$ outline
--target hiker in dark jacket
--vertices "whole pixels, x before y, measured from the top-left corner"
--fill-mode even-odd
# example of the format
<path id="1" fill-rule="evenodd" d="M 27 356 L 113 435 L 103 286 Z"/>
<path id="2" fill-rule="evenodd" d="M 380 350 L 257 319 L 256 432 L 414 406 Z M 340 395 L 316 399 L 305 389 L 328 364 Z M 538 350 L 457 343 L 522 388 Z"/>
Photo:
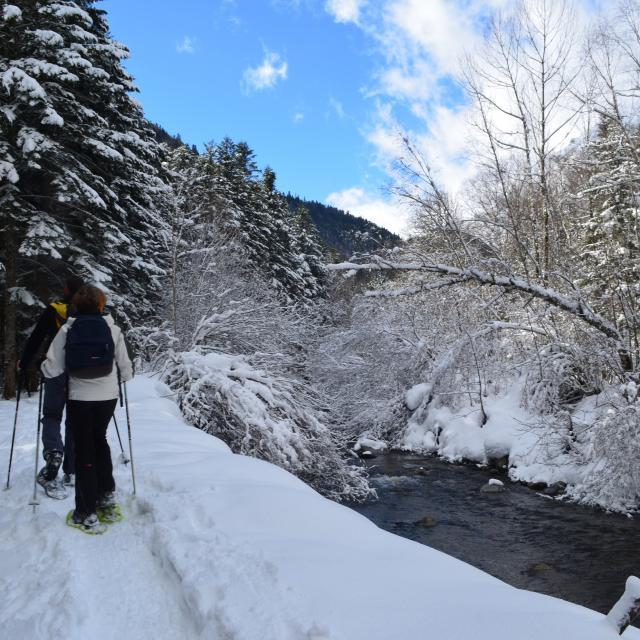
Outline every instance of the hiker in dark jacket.
<path id="1" fill-rule="evenodd" d="M 116 508 L 115 487 L 110 449 L 106 437 L 107 429 L 117 404 L 119 379 L 125 382 L 133 377 L 132 363 L 128 355 L 122 331 L 114 323 L 110 315 L 102 316 L 106 301 L 105 294 L 95 286 L 85 285 L 73 297 L 70 310 L 72 315 L 53 340 L 41 369 L 45 378 L 54 378 L 67 371 L 69 382 L 67 409 L 68 424 L 75 440 L 76 467 L 75 509 L 66 522 L 89 533 L 103 533 L 105 526 L 98 520 L 97 511 L 102 513 L 108 522 L 114 515 L 112 510 Z"/>
<path id="2" fill-rule="evenodd" d="M 64 373 L 55 378 L 45 379 L 44 386 L 42 429 L 43 456 L 46 464 L 38 473 L 38 482 L 46 489 L 56 484 L 59 467 L 63 463 L 64 480 L 65 484 L 73 484 L 73 477 L 75 470 L 73 439 L 67 426 L 65 428 L 65 438 L 63 446 L 61 431 L 61 424 L 66 398 L 66 376 Z M 39 353 L 46 353 L 53 339 L 67 319 L 69 302 L 73 296 L 83 285 L 82 279 L 74 275 L 67 277 L 62 298 L 51 303 L 45 309 L 27 341 L 17 365 L 19 373 L 25 374 L 35 356 Z"/>

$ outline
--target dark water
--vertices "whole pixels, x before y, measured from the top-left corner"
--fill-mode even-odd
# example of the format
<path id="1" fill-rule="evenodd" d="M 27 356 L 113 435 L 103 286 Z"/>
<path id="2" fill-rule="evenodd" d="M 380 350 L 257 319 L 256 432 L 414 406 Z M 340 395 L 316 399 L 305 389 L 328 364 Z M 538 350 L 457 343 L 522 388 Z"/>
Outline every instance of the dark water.
<path id="1" fill-rule="evenodd" d="M 435 548 L 477 567 L 517 587 L 555 596 L 606 613 L 623 592 L 626 578 L 630 575 L 640 575 L 640 517 L 631 520 L 625 516 L 604 513 L 543 497 L 524 486 L 510 483 L 503 477 L 507 490 L 497 494 L 480 493 L 479 488 L 493 476 L 491 472 L 471 466 L 449 465 L 436 459 L 400 454 L 386 454 L 368 462 L 373 483 L 379 494 L 379 501 L 352 507 L 383 529 Z M 430 527 L 415 523 L 427 515 L 438 523 Z M 415 474 L 422 466 L 424 475 Z"/>

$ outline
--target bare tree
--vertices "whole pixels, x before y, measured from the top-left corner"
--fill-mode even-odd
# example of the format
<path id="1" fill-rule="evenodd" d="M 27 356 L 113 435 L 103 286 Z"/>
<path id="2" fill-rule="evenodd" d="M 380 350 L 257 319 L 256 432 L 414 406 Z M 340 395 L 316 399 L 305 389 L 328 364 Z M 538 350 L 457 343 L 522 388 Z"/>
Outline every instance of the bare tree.
<path id="1" fill-rule="evenodd" d="M 467 57 L 465 76 L 466 87 L 476 107 L 475 128 L 481 133 L 482 147 L 479 152 L 485 169 L 499 188 L 493 207 L 483 207 L 488 223 L 499 226 L 511 239 L 522 271 L 527 276 L 534 275 L 546 280 L 555 265 L 559 245 L 563 239 L 563 224 L 553 186 L 554 157 L 565 147 L 570 136 L 574 134 L 585 105 L 575 96 L 581 68 L 576 61 L 575 14 L 570 1 L 533 0 L 520 3 L 517 11 L 505 17 L 499 15 L 492 20 L 488 36 L 481 50 Z"/>

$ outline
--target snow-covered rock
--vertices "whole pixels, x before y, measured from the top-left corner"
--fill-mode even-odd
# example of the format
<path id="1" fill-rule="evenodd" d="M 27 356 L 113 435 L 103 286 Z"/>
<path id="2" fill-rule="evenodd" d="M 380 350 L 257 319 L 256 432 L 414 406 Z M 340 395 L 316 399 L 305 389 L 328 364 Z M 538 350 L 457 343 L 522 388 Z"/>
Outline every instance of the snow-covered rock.
<path id="1" fill-rule="evenodd" d="M 358 452 L 367 450 L 375 452 L 379 452 L 384 451 L 387 447 L 387 443 L 376 439 L 365 436 L 359 438 L 353 448 L 354 451 Z"/>
<path id="2" fill-rule="evenodd" d="M 491 478 L 486 484 L 481 487 L 480 491 L 484 493 L 499 493 L 505 491 L 504 483 L 499 480 Z"/>

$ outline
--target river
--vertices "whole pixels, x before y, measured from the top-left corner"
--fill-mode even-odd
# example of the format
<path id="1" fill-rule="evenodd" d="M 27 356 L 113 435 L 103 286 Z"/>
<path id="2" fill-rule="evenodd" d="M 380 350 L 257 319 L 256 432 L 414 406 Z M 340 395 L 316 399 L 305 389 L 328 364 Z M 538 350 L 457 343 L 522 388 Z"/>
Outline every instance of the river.
<path id="1" fill-rule="evenodd" d="M 640 575 L 640 520 L 593 510 L 546 497 L 487 470 L 472 466 L 447 464 L 435 458 L 395 453 L 389 453 L 367 461 L 373 484 L 378 492 L 380 500 L 352 507 L 386 530 L 437 549 L 477 567 L 514 586 L 558 597 L 606 613 L 621 595 L 628 575 Z M 506 490 L 501 493 L 481 493 L 479 488 L 493 476 L 505 482 Z"/>

